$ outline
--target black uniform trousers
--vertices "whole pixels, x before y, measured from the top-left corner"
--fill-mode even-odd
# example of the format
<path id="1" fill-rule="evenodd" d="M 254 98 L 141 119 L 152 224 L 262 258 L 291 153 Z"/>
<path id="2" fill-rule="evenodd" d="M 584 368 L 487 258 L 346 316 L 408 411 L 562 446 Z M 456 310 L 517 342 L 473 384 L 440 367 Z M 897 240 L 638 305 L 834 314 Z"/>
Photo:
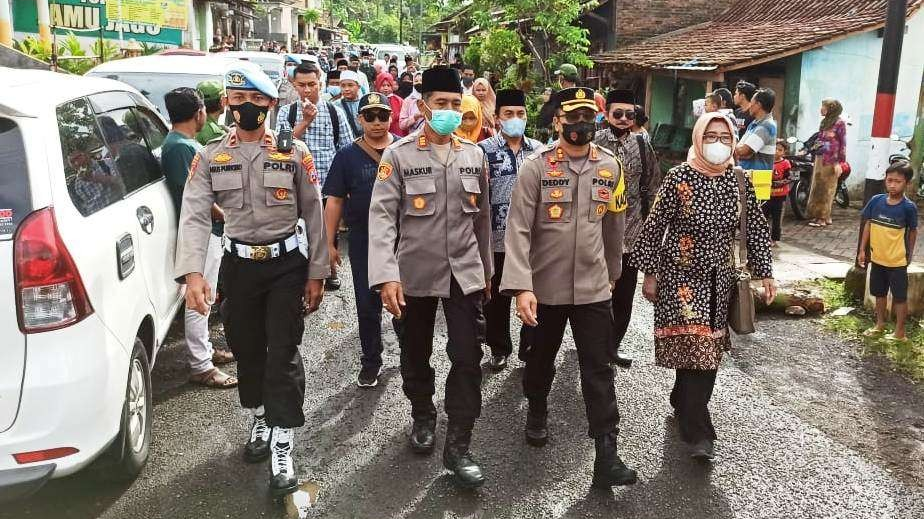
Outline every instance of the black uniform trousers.
<path id="1" fill-rule="evenodd" d="M 769 200 L 765 201 L 762 206 L 762 210 L 770 225 L 771 231 L 771 241 L 781 241 L 781 235 L 782 219 L 787 196 L 772 196 Z"/>
<path id="2" fill-rule="evenodd" d="M 589 435 L 595 439 L 618 428 L 620 417 L 617 404 L 613 377 L 614 373 L 610 363 L 612 358 L 610 341 L 611 329 L 611 301 L 581 305 L 538 305 L 538 326 L 533 329 L 531 347 L 528 353 L 523 379 L 524 393 L 529 402 L 530 413 L 547 414 L 547 397 L 550 392 L 555 374 L 555 360 L 561 345 L 566 323 L 570 321 L 578 356 L 582 389 L 589 426 Z"/>
<path id="3" fill-rule="evenodd" d="M 491 283 L 491 299 L 485 306 L 485 314 L 487 326 L 486 337 L 486 342 L 494 356 L 510 356 L 513 348 L 510 332 L 510 313 L 511 297 L 500 294 L 499 289 L 503 273 L 505 253 L 494 252 L 494 273 Z"/>
<path id="4" fill-rule="evenodd" d="M 239 258 L 228 253 L 223 257 L 221 269 L 224 275 L 224 288 L 227 294 L 226 311 L 223 316 L 227 341 L 237 361 L 240 402 L 246 408 L 265 407 L 265 416 L 269 425 L 289 428 L 302 426 L 304 422 L 303 406 L 305 390 L 305 375 L 299 348 L 304 331 L 303 301 L 308 265 L 306 258 L 296 250 L 277 258 L 260 261 Z"/>
<path id="5" fill-rule="evenodd" d="M 670 397 L 670 403 L 674 409 L 682 439 L 689 443 L 696 443 L 704 439 L 715 440 L 717 437 L 712 423 L 708 405 L 712 395 L 717 374 L 717 370 L 677 369 L 675 381 Z"/>
<path id="6" fill-rule="evenodd" d="M 637 288 L 638 274 L 638 269 L 630 264 L 630 253 L 624 253 L 622 263 L 622 275 L 616 282 L 612 294 L 612 326 L 611 349 L 614 359 L 628 328 L 631 318 L 634 302 L 634 296 Z"/>
<path id="7" fill-rule="evenodd" d="M 404 296 L 406 304 L 400 328 L 401 368 L 404 393 L 411 403 L 412 417 L 416 420 L 436 419 L 436 410 L 431 397 L 435 392 L 435 373 L 430 364 L 437 304 L 441 301 L 447 324 L 448 337 L 447 352 L 451 365 L 446 381 L 445 398 L 445 409 L 451 425 L 470 431 L 481 412 L 481 387 L 482 375 L 480 363 L 482 356 L 481 342 L 484 334 L 483 291 L 478 291 L 468 295 L 464 295 L 456 280 L 451 278 L 450 298 Z"/>
<path id="8" fill-rule="evenodd" d="M 381 334 L 382 301 L 378 293 L 369 288 L 368 279 L 368 229 L 352 228 L 349 233 L 348 238 L 350 264 L 353 281 L 357 312 L 360 340 L 362 352 L 361 359 L 361 364 L 364 368 L 377 369 L 382 366 L 382 358 L 383 346 Z"/>

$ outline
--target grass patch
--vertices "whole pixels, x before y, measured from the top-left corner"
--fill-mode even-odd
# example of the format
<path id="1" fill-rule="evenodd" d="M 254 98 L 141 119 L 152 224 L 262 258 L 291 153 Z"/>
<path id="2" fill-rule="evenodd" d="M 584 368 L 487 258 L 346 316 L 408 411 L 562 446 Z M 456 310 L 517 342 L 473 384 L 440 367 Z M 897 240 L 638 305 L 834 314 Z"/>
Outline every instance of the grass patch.
<path id="1" fill-rule="evenodd" d="M 909 318 L 906 324 L 906 332 L 909 342 L 890 341 L 884 337 L 864 337 L 863 332 L 875 324 L 874 314 L 863 307 L 862 302 L 856 300 L 846 291 L 842 282 L 824 279 L 818 281 L 826 307 L 833 310 L 845 306 L 857 307 L 851 314 L 841 317 L 826 315 L 823 319 L 824 327 L 842 337 L 862 341 L 864 354 L 876 354 L 886 357 L 898 370 L 916 381 L 924 381 L 924 320 Z M 888 332 L 894 331 L 894 320 L 886 326 Z"/>

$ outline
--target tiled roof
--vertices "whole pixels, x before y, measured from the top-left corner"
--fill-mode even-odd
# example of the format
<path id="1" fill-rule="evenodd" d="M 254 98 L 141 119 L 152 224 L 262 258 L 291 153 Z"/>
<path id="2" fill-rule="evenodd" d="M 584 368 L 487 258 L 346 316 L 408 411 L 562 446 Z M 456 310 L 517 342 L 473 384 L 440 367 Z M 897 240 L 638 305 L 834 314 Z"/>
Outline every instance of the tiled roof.
<path id="1" fill-rule="evenodd" d="M 602 53 L 591 57 L 598 65 L 612 64 L 652 69 L 664 69 L 682 67 L 693 70 L 730 70 L 775 59 L 813 48 L 850 35 L 880 28 L 885 22 L 888 0 L 740 0 L 714 20 L 648 39 L 614 51 Z M 924 0 L 908 0 L 908 17 L 920 7 Z"/>

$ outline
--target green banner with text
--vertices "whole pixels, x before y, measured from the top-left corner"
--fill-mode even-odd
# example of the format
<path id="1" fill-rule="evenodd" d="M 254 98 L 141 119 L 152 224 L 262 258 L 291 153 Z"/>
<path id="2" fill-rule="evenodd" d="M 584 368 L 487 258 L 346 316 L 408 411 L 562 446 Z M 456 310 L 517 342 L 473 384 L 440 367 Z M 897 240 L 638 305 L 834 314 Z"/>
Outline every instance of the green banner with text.
<path id="1" fill-rule="evenodd" d="M 73 31 L 77 36 L 98 37 L 98 30 L 102 25 L 104 38 L 115 40 L 119 39 L 119 29 L 121 25 L 123 40 L 134 39 L 139 42 L 179 45 L 183 43 L 183 31 L 175 28 L 168 28 L 152 23 L 138 23 L 107 17 L 106 0 L 54 0 L 49 2 L 50 21 L 56 33 L 63 36 Z M 15 32 L 30 33 L 38 33 L 38 22 L 37 9 L 35 0 L 13 0 L 13 24 Z M 135 0 L 132 5 L 140 4 L 139 0 Z"/>

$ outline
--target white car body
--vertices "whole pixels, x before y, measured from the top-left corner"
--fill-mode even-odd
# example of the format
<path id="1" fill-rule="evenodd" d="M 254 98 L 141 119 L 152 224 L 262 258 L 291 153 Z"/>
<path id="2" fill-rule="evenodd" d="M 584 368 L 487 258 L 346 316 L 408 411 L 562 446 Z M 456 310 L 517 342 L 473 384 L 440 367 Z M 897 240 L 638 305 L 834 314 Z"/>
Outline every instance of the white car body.
<path id="1" fill-rule="evenodd" d="M 244 67 L 254 70 L 259 68 L 258 64 L 239 60 L 221 53 L 204 56 L 169 55 L 154 55 L 110 61 L 98 65 L 86 73 L 87 76 L 100 77 L 121 81 L 131 86 L 143 94 L 155 105 L 160 113 L 166 117 L 167 113 L 164 101 L 164 94 L 175 88 L 182 87 L 195 88 L 201 81 L 214 80 L 224 84 L 225 75 L 230 69 Z"/>
<path id="2" fill-rule="evenodd" d="M 157 179 L 151 164 L 159 165 L 159 143 L 154 150 L 155 135 L 166 131 L 166 123 L 140 93 L 119 81 L 0 67 L 0 211 L 5 203 L 32 216 L 52 212 L 59 237 L 73 261 L 92 309 L 80 320 L 51 331 L 25 330 L 24 294 L 19 288 L 20 265 L 14 265 L 14 251 L 25 225 L 22 214 L 14 215 L 13 224 L 0 225 L 0 386 L 0 501 L 37 488 L 46 480 L 74 473 L 98 457 L 119 435 L 131 357 L 136 338 L 141 338 L 151 365 L 173 319 L 182 304 L 183 288 L 172 279 L 178 215 L 164 178 Z M 118 149 L 107 140 L 98 158 L 75 151 L 63 152 L 58 115 L 67 113 L 62 107 L 90 106 L 95 116 L 67 119 L 74 121 L 95 121 L 125 117 Z M 110 196 L 108 205 L 85 216 L 77 207 L 75 179 L 100 164 L 123 165 L 111 176 L 120 176 L 123 191 L 117 196 Z M 12 455 L 66 447 L 77 452 L 48 460 L 23 464 Z M 124 158 L 139 157 L 136 153 L 146 153 L 144 183 L 128 183 Z M 24 193 L 17 200 L 3 194 L 8 188 Z M 125 132 L 129 125 L 144 124 L 144 131 Z M 71 151 L 89 139 L 68 141 Z M 85 157 L 88 168 L 81 169 L 73 165 Z M 147 144 L 146 148 L 128 140 L 136 137 Z M 23 157 L 10 167 L 10 155 Z M 153 217 L 153 227 L 141 217 Z M 79 172 L 66 179 L 68 169 Z M 22 146 L 19 150 L 16 134 L 21 135 Z"/>

